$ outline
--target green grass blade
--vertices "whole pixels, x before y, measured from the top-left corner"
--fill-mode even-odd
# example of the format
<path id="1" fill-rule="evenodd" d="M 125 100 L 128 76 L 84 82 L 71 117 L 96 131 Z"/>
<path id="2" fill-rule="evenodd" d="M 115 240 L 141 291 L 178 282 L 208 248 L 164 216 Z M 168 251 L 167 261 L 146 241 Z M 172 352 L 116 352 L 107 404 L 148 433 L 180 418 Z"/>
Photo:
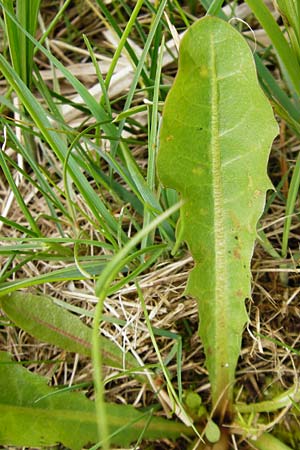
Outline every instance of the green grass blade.
<path id="1" fill-rule="evenodd" d="M 30 35 L 34 36 L 36 31 L 38 14 L 40 5 L 40 0 L 18 0 L 17 3 L 16 15 L 22 27 L 27 30 Z M 21 73 L 19 74 L 27 86 L 31 86 L 32 74 L 33 57 L 34 49 L 34 45 L 19 29 L 19 38 L 20 36 L 19 44 L 18 53 L 20 60 Z"/>
<path id="2" fill-rule="evenodd" d="M 40 0 L 17 0 L 14 8 L 14 3 L 10 0 L 3 1 L 3 10 L 6 29 L 6 33 L 8 40 L 9 48 L 12 64 L 17 73 L 27 86 L 31 86 L 34 45 L 19 28 L 18 24 L 31 35 L 35 35 L 37 24 L 37 20 L 40 4 Z"/>
<path id="3" fill-rule="evenodd" d="M 294 104 L 286 92 L 283 90 L 263 63 L 261 58 L 256 54 L 254 56 L 260 82 L 264 90 L 271 100 L 278 102 L 281 106 L 281 107 L 285 109 L 288 114 L 286 115 L 285 119 L 289 120 L 300 121 L 300 111 Z"/>
<path id="4" fill-rule="evenodd" d="M 207 11 L 207 15 L 215 16 L 219 16 L 221 12 L 222 5 L 224 2 L 224 0 L 213 0 L 210 5 Z"/>
<path id="5" fill-rule="evenodd" d="M 300 97 L 300 82 L 299 80 L 300 66 L 295 54 L 288 43 L 279 27 L 273 17 L 270 11 L 262 0 L 246 0 L 246 2 L 249 6 L 268 35 L 282 63 L 283 64 L 292 83 L 295 91 Z"/>
<path id="6" fill-rule="evenodd" d="M 36 233 L 26 227 L 23 226 L 19 224 L 12 220 L 8 219 L 5 217 L 0 215 L 0 222 L 2 222 L 6 225 L 17 230 L 25 235 L 28 235 L 33 237 L 36 236 Z"/>
<path id="7" fill-rule="evenodd" d="M 214 0 L 201 0 L 201 3 L 207 12 L 211 8 L 213 8 Z M 228 19 L 225 14 L 224 14 L 222 10 L 219 10 L 217 14 L 217 16 L 223 19 L 224 20 L 228 20 Z"/>
<path id="8" fill-rule="evenodd" d="M 13 0 L 5 0 L 3 3 L 3 11 L 5 26 L 5 32 L 7 37 L 9 48 L 11 62 L 16 72 L 20 75 L 22 73 L 20 56 L 19 47 L 20 36 L 20 31 L 14 20 L 11 18 L 15 16 L 13 5 Z"/>
<path id="9" fill-rule="evenodd" d="M 102 73 L 93 51 L 92 47 L 87 37 L 88 36 L 83 35 L 84 40 L 87 48 L 89 52 L 93 63 L 102 92 L 102 98 L 100 98 L 100 103 L 105 106 L 108 113 L 111 118 L 112 116 L 112 111 L 109 97 L 108 93 L 108 89 L 106 86 Z"/>
<path id="10" fill-rule="evenodd" d="M 149 110 L 149 114 L 151 111 L 151 117 L 149 121 L 148 156 L 147 177 L 147 184 L 150 192 L 155 192 L 156 176 L 156 160 L 158 141 L 158 106 L 160 87 L 160 81 L 162 64 L 164 47 L 164 39 L 162 39 L 159 56 L 158 55 L 157 64 L 154 85 L 154 89 L 153 93 L 152 104 Z M 144 212 L 144 216 L 143 225 L 145 228 L 149 224 L 153 216 L 147 207 Z M 142 241 L 142 247 L 146 246 L 149 242 L 149 236 Z"/>
<path id="11" fill-rule="evenodd" d="M 288 245 L 289 235 L 292 219 L 293 214 L 295 209 L 296 202 L 298 197 L 300 182 L 300 154 L 298 154 L 292 177 L 289 188 L 288 196 L 285 214 L 286 218 L 285 220 L 282 241 L 282 255 L 285 259 L 288 249 Z"/>
<path id="12" fill-rule="evenodd" d="M 107 190 L 111 190 L 117 202 L 121 201 L 126 204 L 130 204 L 139 215 L 143 215 L 143 208 L 142 206 L 143 200 L 130 175 L 122 165 L 118 161 L 118 160 L 109 153 L 101 151 L 96 145 L 92 144 L 92 146 L 122 178 L 131 190 L 131 191 L 115 180 L 111 180 L 109 176 L 103 171 L 101 169 L 95 160 L 93 160 L 86 154 L 86 170 L 97 182 Z"/>
<path id="13" fill-rule="evenodd" d="M 119 59 L 128 37 L 131 32 L 140 10 L 143 5 L 144 0 L 137 0 L 136 4 L 128 21 L 125 29 L 120 37 L 120 41 L 113 57 L 108 71 L 106 76 L 105 83 L 106 89 L 108 90 L 111 80 L 112 76 L 114 72 Z"/>
<path id="14" fill-rule="evenodd" d="M 37 236 L 42 235 L 29 209 L 25 203 L 23 198 L 15 182 L 7 164 L 6 159 L 4 155 L 4 147 L 0 153 L 0 165 L 12 191 L 17 202 L 26 219 L 28 222 L 31 229 Z"/>
<path id="15" fill-rule="evenodd" d="M 95 216 L 97 220 L 103 229 L 108 240 L 117 245 L 109 227 L 115 234 L 118 229 L 118 224 L 112 214 L 108 211 L 98 195 L 93 189 L 83 174 L 78 168 L 78 166 L 62 138 L 53 128 L 47 117 L 46 113 L 30 91 L 9 65 L 2 55 L 0 55 L 0 68 L 7 79 L 16 92 L 39 129 L 50 146 L 55 152 L 60 161 L 64 164 L 69 154 L 68 163 L 68 170 L 73 180 Z M 124 234 L 124 239 L 127 237 Z"/>
<path id="16" fill-rule="evenodd" d="M 167 244 L 157 244 L 146 247 L 142 248 L 138 251 L 134 252 L 128 257 L 124 259 L 124 265 L 129 265 L 132 260 L 140 258 L 142 256 L 146 255 L 148 258 L 142 258 L 144 261 L 141 263 L 126 276 L 123 277 L 120 281 L 115 283 L 108 291 L 108 295 L 111 295 L 116 292 L 122 289 L 122 287 L 137 278 L 141 273 L 145 272 L 147 268 L 151 267 L 154 262 L 158 260 L 159 257 L 162 253 L 167 248 Z"/>
<path id="17" fill-rule="evenodd" d="M 137 290 L 140 302 L 141 302 L 143 312 L 145 317 L 145 321 L 151 338 L 152 344 L 155 350 L 159 363 L 161 369 L 164 375 L 167 384 L 168 392 L 170 392 L 172 399 L 174 403 L 174 410 L 178 409 L 183 417 L 184 416 L 186 421 L 191 425 L 194 430 L 196 435 L 200 436 L 197 430 L 192 423 L 192 419 L 189 417 L 180 401 L 180 400 L 173 386 L 167 369 L 160 353 L 159 348 L 157 344 L 151 324 L 142 292 L 138 284 L 137 285 Z"/>
<path id="18" fill-rule="evenodd" d="M 107 23 L 110 28 L 112 28 L 119 38 L 122 39 L 123 30 L 122 32 L 122 30 L 113 16 L 110 12 L 105 3 L 103 0 L 96 0 L 97 4 L 98 4 L 101 11 L 105 16 L 107 20 Z M 135 66 L 138 66 L 139 60 L 139 59 L 132 48 L 131 47 L 127 40 L 124 45 L 125 45 L 125 48 L 129 55 Z M 143 79 L 143 82 L 147 85 L 149 85 L 149 77 L 145 70 L 144 66 L 141 71 L 141 75 Z"/>
<path id="19" fill-rule="evenodd" d="M 144 206 L 144 211 L 147 210 L 153 215 L 158 213 L 162 211 L 161 207 L 158 200 L 153 192 L 149 187 L 146 181 L 141 173 L 140 169 L 137 164 L 130 152 L 126 144 L 121 141 L 120 145 L 127 167 L 134 182 L 136 187 L 136 192 L 139 192 Z M 161 227 L 162 231 L 170 242 L 174 242 L 174 232 L 169 223 L 164 223 Z"/>
<path id="20" fill-rule="evenodd" d="M 39 41 L 40 44 L 42 45 L 48 37 L 59 21 L 60 19 L 64 14 L 72 0 L 65 0 L 61 7 L 58 11 L 55 16 L 51 21 L 47 28 L 43 33 Z M 36 53 L 37 49 L 35 46 L 34 50 L 34 54 Z"/>
<path id="21" fill-rule="evenodd" d="M 71 280 L 81 280 L 86 279 L 86 276 L 83 276 L 76 266 L 77 265 L 72 265 L 72 266 L 60 269 L 54 270 L 50 272 L 43 274 L 31 277 L 32 278 L 17 279 L 13 281 L 9 281 L 4 283 L 1 283 L 0 288 L 0 296 L 13 292 L 17 290 L 34 286 L 41 285 L 45 283 L 50 283 L 66 281 Z M 94 257 L 93 261 L 82 263 L 84 270 L 89 273 L 91 278 L 98 276 L 101 272 L 108 262 L 100 261 L 96 261 Z"/>
<path id="22" fill-rule="evenodd" d="M 103 129 L 107 136 L 113 137 L 117 139 L 118 135 L 115 126 L 111 122 L 111 118 L 107 114 L 103 108 L 96 100 L 84 85 L 64 67 L 62 63 L 56 58 L 46 49 L 32 36 L 19 24 L 13 15 L 5 6 L 1 0 L 0 3 L 7 14 L 18 30 L 24 34 L 49 60 L 56 68 L 60 70 L 73 87 L 77 93 L 81 96 L 83 102 L 89 109 L 92 114 L 97 121 L 103 123 Z"/>
<path id="23" fill-rule="evenodd" d="M 145 63 L 145 61 L 158 27 L 160 26 L 160 22 L 165 8 L 168 0 L 162 0 L 159 5 L 156 12 L 154 21 L 150 30 L 142 53 L 138 62 L 132 83 L 126 98 L 125 104 L 123 110 L 125 111 L 129 109 L 131 105 L 140 76 Z M 122 120 L 119 125 L 118 132 L 120 137 L 124 128 L 125 120 Z"/>
<path id="24" fill-rule="evenodd" d="M 294 51 L 297 56 L 299 63 L 300 61 L 300 7 L 299 0 L 277 0 L 277 7 L 281 15 L 285 26 L 289 35 L 290 40 L 292 47 Z"/>
<path id="25" fill-rule="evenodd" d="M 53 218 L 57 225 L 58 230 L 63 237 L 63 231 L 58 221 L 57 210 L 59 210 L 65 218 L 68 218 L 68 211 L 55 193 L 47 179 L 43 176 L 43 172 L 35 159 L 32 157 L 31 152 L 26 151 L 26 149 L 18 139 L 13 131 L 9 125 L 5 125 L 7 130 L 8 137 L 10 141 L 10 145 L 19 153 L 23 156 L 24 160 L 30 166 L 34 173 L 36 181 L 30 176 L 25 172 L 18 169 L 22 174 L 22 176 L 30 182 L 41 194 L 44 198 L 48 206 L 50 212 Z"/>
<path id="26" fill-rule="evenodd" d="M 96 392 L 96 410 L 99 426 L 99 436 L 102 436 L 107 444 L 102 448 L 105 450 L 109 449 L 108 419 L 104 401 L 104 388 L 102 378 L 102 365 L 101 348 L 97 337 L 98 335 L 98 328 L 102 318 L 103 305 L 111 284 L 117 274 L 122 268 L 124 263 L 124 259 L 129 255 L 132 250 L 144 237 L 161 223 L 170 215 L 180 208 L 180 204 L 177 204 L 159 216 L 150 223 L 148 227 L 141 230 L 117 253 L 116 253 L 111 262 L 107 264 L 103 272 L 99 278 L 96 285 L 96 293 L 99 297 L 98 303 L 96 308 L 93 326 L 92 351 L 92 358 L 94 370 L 94 380 Z"/>

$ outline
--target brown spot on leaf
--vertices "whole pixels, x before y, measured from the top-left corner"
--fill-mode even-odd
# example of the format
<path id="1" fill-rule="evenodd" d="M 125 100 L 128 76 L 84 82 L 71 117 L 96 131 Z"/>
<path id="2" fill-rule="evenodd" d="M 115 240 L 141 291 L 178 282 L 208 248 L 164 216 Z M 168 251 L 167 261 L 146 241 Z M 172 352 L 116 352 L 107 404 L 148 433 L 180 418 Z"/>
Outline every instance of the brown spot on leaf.
<path id="1" fill-rule="evenodd" d="M 237 247 L 233 250 L 233 254 L 234 258 L 239 259 L 241 259 L 240 249 Z"/>
<path id="2" fill-rule="evenodd" d="M 237 290 L 235 294 L 236 294 L 237 297 L 243 297 L 243 293 L 242 289 L 238 289 L 240 290 Z"/>
<path id="3" fill-rule="evenodd" d="M 258 190 L 255 190 L 254 195 L 255 198 L 259 198 L 262 194 L 262 191 Z"/>

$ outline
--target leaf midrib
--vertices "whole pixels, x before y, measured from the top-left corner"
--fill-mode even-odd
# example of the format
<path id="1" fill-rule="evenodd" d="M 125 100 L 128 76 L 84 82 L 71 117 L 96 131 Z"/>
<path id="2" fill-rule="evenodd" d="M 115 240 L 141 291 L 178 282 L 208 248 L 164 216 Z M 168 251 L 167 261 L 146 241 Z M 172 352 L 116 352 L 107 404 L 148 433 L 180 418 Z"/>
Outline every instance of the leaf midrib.
<path id="1" fill-rule="evenodd" d="M 213 36 L 210 36 L 211 64 L 211 133 L 212 179 L 214 218 L 214 241 L 215 263 L 215 312 L 217 319 L 214 332 L 215 336 L 216 356 L 215 363 L 213 368 L 217 382 L 215 385 L 216 402 L 223 393 L 224 383 L 226 387 L 229 381 L 226 375 L 226 368 L 220 373 L 221 366 L 224 365 L 224 360 L 229 362 L 228 353 L 228 348 L 226 344 L 226 339 L 229 330 L 227 329 L 228 319 L 226 304 L 227 298 L 227 291 L 226 287 L 227 283 L 226 250 L 225 238 L 224 215 L 224 200 L 221 167 L 221 157 L 219 135 L 219 114 L 218 85 L 216 63 L 215 44 L 213 40 Z"/>

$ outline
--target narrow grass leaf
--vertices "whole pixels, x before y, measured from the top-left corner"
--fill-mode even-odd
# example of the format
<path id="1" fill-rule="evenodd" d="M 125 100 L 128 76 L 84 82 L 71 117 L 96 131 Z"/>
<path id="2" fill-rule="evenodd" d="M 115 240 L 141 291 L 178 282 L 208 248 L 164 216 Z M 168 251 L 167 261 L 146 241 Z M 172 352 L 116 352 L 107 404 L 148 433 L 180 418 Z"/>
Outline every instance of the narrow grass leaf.
<path id="1" fill-rule="evenodd" d="M 12 13 L 5 6 L 1 0 L 0 5 L 7 14 L 11 20 L 20 31 L 44 54 L 57 69 L 59 69 L 81 97 L 84 103 L 90 110 L 90 111 L 97 121 L 101 121 L 104 125 L 103 124 L 103 129 L 108 136 L 113 136 L 117 138 L 116 130 L 115 126 L 111 122 L 110 118 L 107 114 L 103 108 L 96 100 L 86 87 L 67 69 L 64 66 L 61 62 L 46 49 L 29 33 L 20 25 Z"/>
<path id="2" fill-rule="evenodd" d="M 61 162 L 64 163 L 68 156 L 68 149 L 64 141 L 53 128 L 48 118 L 46 113 L 30 91 L 13 70 L 2 55 L 0 55 L 0 68 L 4 75 L 16 92 L 27 110 L 45 138 Z M 117 232 L 118 228 L 118 224 L 113 215 L 109 212 L 97 193 L 93 189 L 83 173 L 79 170 L 78 165 L 74 158 L 70 155 L 68 159 L 68 170 L 73 180 L 103 229 L 107 239 L 114 243 L 114 239 L 108 227 Z M 126 241 L 126 236 L 123 232 L 123 237 Z"/>
<path id="3" fill-rule="evenodd" d="M 156 160 L 158 141 L 158 107 L 159 93 L 161 72 L 163 56 L 164 46 L 164 38 L 161 42 L 160 51 L 157 60 L 157 64 L 155 76 L 154 89 L 153 93 L 152 104 L 149 108 L 149 116 L 151 114 L 149 122 L 148 156 L 147 177 L 147 184 L 149 189 L 151 193 L 155 192 L 156 170 Z M 150 211 L 145 207 L 144 214 L 143 227 L 147 226 L 150 222 L 152 217 L 151 211 Z M 152 237 L 148 236 L 142 241 L 142 247 L 145 247 L 149 242 Z"/>
<path id="4" fill-rule="evenodd" d="M 28 39 L 24 33 L 19 29 L 18 32 L 19 42 L 14 42 L 17 46 L 17 52 L 20 63 L 21 72 L 19 74 L 27 86 L 31 86 L 32 74 L 33 59 L 34 47 L 34 43 Z M 16 15 L 22 27 L 27 30 L 30 35 L 34 36 L 36 32 L 37 25 L 37 21 L 39 10 L 40 4 L 40 0 L 18 0 L 16 3 Z M 14 30 L 16 26 L 14 23 Z"/>
<path id="5" fill-rule="evenodd" d="M 25 203 L 23 197 L 20 192 L 16 184 L 9 168 L 3 150 L 0 150 L 0 166 L 6 179 L 9 184 L 10 188 L 14 195 L 15 200 L 19 206 L 29 224 L 31 229 L 35 234 L 36 236 L 40 236 L 41 234 L 39 229 L 34 218 L 33 218 L 31 213 L 28 207 Z"/>
<path id="6" fill-rule="evenodd" d="M 162 211 L 161 207 L 158 200 L 153 192 L 149 187 L 138 166 L 136 162 L 125 143 L 121 143 L 120 146 L 129 171 L 132 178 L 135 184 L 137 190 L 140 194 L 144 205 L 144 209 L 150 212 L 154 215 Z M 161 228 L 165 233 L 166 237 L 172 242 L 174 241 L 174 233 L 172 227 L 167 223 L 162 224 Z"/>
<path id="7" fill-rule="evenodd" d="M 300 109 L 296 107 L 292 100 L 289 96 L 285 91 L 274 78 L 273 76 L 264 64 L 261 58 L 255 53 L 254 57 L 257 69 L 258 75 L 259 80 L 265 92 L 270 98 L 270 99 L 279 103 L 284 110 L 288 113 L 284 118 L 288 123 L 292 120 L 298 122 L 300 121 Z M 278 113 L 280 114 L 280 110 Z"/>
<path id="8" fill-rule="evenodd" d="M 207 11 L 207 15 L 215 16 L 219 15 L 221 11 L 222 5 L 224 2 L 224 0 L 213 0 L 210 5 Z"/>
<path id="9" fill-rule="evenodd" d="M 284 259 L 287 256 L 288 248 L 288 243 L 293 214 L 294 212 L 297 199 L 299 193 L 300 179 L 300 154 L 298 154 L 296 162 L 290 184 L 288 195 L 287 203 L 285 213 L 286 218 L 285 220 L 283 233 L 282 244 L 282 255 Z"/>
<path id="10" fill-rule="evenodd" d="M 44 197 L 51 212 L 53 217 L 57 218 L 56 210 L 55 208 L 59 209 L 62 213 L 64 217 L 67 216 L 67 210 L 56 194 L 53 191 L 53 190 L 43 175 L 43 170 L 42 172 L 41 167 L 37 162 L 17 138 L 14 132 L 10 126 L 7 126 L 7 130 L 8 136 L 10 140 L 10 145 L 13 144 L 16 151 L 20 153 L 23 157 L 25 161 L 29 164 L 33 171 L 35 175 L 37 181 L 36 182 L 25 172 L 22 173 L 23 177 L 29 178 L 31 184 L 34 184 Z"/>
<path id="11" fill-rule="evenodd" d="M 65 0 L 61 7 L 56 13 L 54 17 L 51 21 L 47 28 L 43 33 L 39 41 L 39 44 L 42 45 L 49 35 L 61 18 L 67 9 L 72 0 Z M 38 49 L 35 46 L 34 51 L 34 55 Z"/>
<path id="12" fill-rule="evenodd" d="M 10 293 L 23 288 L 40 285 L 46 283 L 51 283 L 72 280 L 72 281 L 86 279 L 78 269 L 75 264 L 61 269 L 54 270 L 50 272 L 28 278 L 21 279 L 17 279 L 0 284 L 0 296 Z M 82 267 L 89 273 L 90 277 L 98 276 L 106 265 L 108 261 L 95 261 L 95 257 L 94 260 L 89 262 L 82 263 Z"/>
<path id="13" fill-rule="evenodd" d="M 174 411 L 181 414 L 182 419 L 188 424 L 193 427 L 196 435 L 199 434 L 197 430 L 194 426 L 192 420 L 185 410 L 175 390 L 170 378 L 169 373 L 161 355 L 159 348 L 156 341 L 149 317 L 144 299 L 143 294 L 138 284 L 137 285 L 137 290 L 139 298 L 145 318 L 145 320 L 149 334 L 151 338 L 152 344 L 155 350 L 156 355 L 159 362 L 160 367 L 164 375 L 167 384 L 167 388 L 171 398 L 174 403 Z"/>
<path id="14" fill-rule="evenodd" d="M 5 217 L 0 215 L 0 222 L 4 223 L 4 224 L 17 230 L 25 235 L 32 236 L 32 237 L 36 236 L 36 232 L 33 231 L 17 223 L 12 220 L 8 219 Z"/>
<path id="15" fill-rule="evenodd" d="M 207 12 L 210 8 L 212 9 L 214 8 L 213 4 L 215 3 L 214 0 L 201 0 L 201 3 Z M 224 20 L 228 20 L 227 16 L 225 14 L 221 9 L 215 14 L 213 15 L 216 15 Z"/>
<path id="16" fill-rule="evenodd" d="M 94 370 L 94 380 L 96 391 L 96 410 L 99 421 L 99 435 L 104 436 L 106 443 L 104 449 L 109 449 L 108 418 L 104 398 L 104 387 L 102 379 L 102 361 L 101 346 L 98 337 L 98 328 L 102 318 L 104 302 L 112 282 L 124 265 L 124 261 L 134 248 L 144 237 L 178 209 L 181 205 L 180 202 L 157 217 L 145 228 L 141 230 L 118 252 L 114 256 L 111 262 L 107 264 L 97 282 L 95 291 L 99 298 L 95 313 L 93 325 L 92 348 L 92 359 Z"/>
<path id="17" fill-rule="evenodd" d="M 292 49 L 289 44 L 265 3 L 261 0 L 245 0 L 268 35 L 277 53 L 281 63 L 283 64 L 292 83 L 294 89 L 298 96 L 300 96 L 300 80 L 299 82 L 300 65 L 297 59 L 297 56 Z"/>
<path id="18" fill-rule="evenodd" d="M 5 33 L 8 43 L 11 62 L 13 66 L 17 73 L 21 76 L 22 72 L 19 46 L 20 48 L 20 32 L 17 25 L 14 21 L 10 16 L 15 17 L 14 4 L 12 0 L 4 0 L 3 3 L 4 7 L 3 12 L 5 27 Z"/>
<path id="19" fill-rule="evenodd" d="M 127 95 L 123 111 L 125 111 L 130 108 L 140 76 L 143 70 L 144 64 L 152 42 L 155 36 L 157 29 L 160 25 L 164 10 L 167 4 L 167 0 L 162 0 L 159 5 L 155 14 L 153 23 L 144 46 L 143 51 L 139 59 L 131 86 Z M 125 120 L 122 120 L 119 125 L 118 131 L 120 137 L 125 124 Z M 149 85 L 150 83 L 146 84 Z"/>
<path id="20" fill-rule="evenodd" d="M 125 29 L 122 33 L 120 37 L 120 41 L 116 49 L 106 76 L 105 83 L 106 89 L 108 90 L 111 80 L 112 76 L 114 72 L 122 52 L 124 46 L 137 18 L 139 12 L 142 6 L 143 6 L 144 0 L 137 0 L 137 1 L 128 21 Z"/>
<path id="21" fill-rule="evenodd" d="M 97 3 L 101 11 L 105 16 L 107 20 L 107 26 L 111 28 L 117 35 L 120 39 L 122 38 L 123 30 L 120 28 L 118 23 L 107 7 L 104 0 L 96 0 Z M 125 43 L 125 48 L 136 67 L 139 63 L 139 59 L 134 50 L 131 46 L 127 39 Z M 143 79 L 143 82 L 147 85 L 149 85 L 149 78 L 144 68 L 142 68 L 141 75 Z"/>
<path id="22" fill-rule="evenodd" d="M 105 106 L 108 113 L 110 117 L 112 117 L 112 113 L 110 101 L 108 93 L 108 88 L 106 87 L 104 79 L 101 70 L 94 53 L 91 45 L 86 35 L 82 35 L 86 46 L 89 52 L 93 65 L 95 69 L 95 72 L 97 75 L 98 80 L 101 87 L 102 92 L 102 96 L 100 99 L 101 104 Z"/>
<path id="23" fill-rule="evenodd" d="M 167 246 L 166 244 L 159 244 L 146 247 L 141 249 L 133 253 L 128 257 L 124 260 L 124 266 L 130 267 L 130 263 L 135 259 L 143 256 L 144 262 L 139 264 L 126 276 L 122 277 L 120 281 L 115 283 L 108 291 L 108 295 L 111 295 L 119 290 L 121 290 L 123 286 L 128 285 L 129 282 L 137 278 L 139 274 L 145 272 L 147 268 L 151 267 L 158 259 L 164 250 L 166 250 Z"/>

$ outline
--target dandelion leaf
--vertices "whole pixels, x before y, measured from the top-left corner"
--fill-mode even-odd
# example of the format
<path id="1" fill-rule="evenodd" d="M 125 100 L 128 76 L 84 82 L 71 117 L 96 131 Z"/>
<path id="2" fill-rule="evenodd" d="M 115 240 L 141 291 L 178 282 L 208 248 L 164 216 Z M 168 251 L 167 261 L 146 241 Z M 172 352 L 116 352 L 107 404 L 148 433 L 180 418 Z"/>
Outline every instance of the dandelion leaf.
<path id="1" fill-rule="evenodd" d="M 91 352 L 92 329 L 86 325 L 75 315 L 63 308 L 55 304 L 52 298 L 44 295 L 35 295 L 30 293 L 20 292 L 13 293 L 0 297 L 0 306 L 10 319 L 18 326 L 36 338 L 54 345 L 71 352 L 76 352 L 83 355 L 90 356 Z M 124 356 L 123 352 L 115 343 L 104 337 L 99 337 L 102 343 L 104 364 L 108 365 L 112 367 L 131 369 L 135 368 L 137 364 L 133 356 L 129 352 Z"/>
<path id="2" fill-rule="evenodd" d="M 158 174 L 163 185 L 178 191 L 185 202 L 181 209 L 180 224 L 180 238 L 189 245 L 195 264 L 188 281 L 187 292 L 197 298 L 199 310 L 199 333 L 204 346 L 211 385 L 212 399 L 218 415 L 231 404 L 236 365 L 240 352 L 242 331 L 247 320 L 245 298 L 250 297 L 251 279 L 250 264 L 256 236 L 256 226 L 264 208 L 266 190 L 272 187 L 266 171 L 271 144 L 278 131 L 271 107 L 258 84 L 254 61 L 251 51 L 244 39 L 230 24 L 213 17 L 206 17 L 195 23 L 185 34 L 180 45 L 178 74 L 165 102 L 157 163 Z"/>
<path id="3" fill-rule="evenodd" d="M 82 393 L 63 390 L 47 386 L 46 379 L 29 371 L 20 364 L 11 360 L 10 354 L 0 351 L 0 445 L 22 446 L 42 448 L 51 446 L 59 443 L 72 450 L 80 450 L 90 444 L 98 443 L 98 429 L 94 402 L 86 398 Z M 119 405 L 110 403 L 106 405 L 110 432 L 112 434 L 111 441 L 117 445 L 127 446 L 138 439 L 143 432 L 144 437 L 150 439 L 157 439 L 167 436 L 174 439 L 187 430 L 183 424 L 173 423 L 164 419 L 155 417 L 151 418 L 151 411 L 143 414 L 130 405 Z"/>

